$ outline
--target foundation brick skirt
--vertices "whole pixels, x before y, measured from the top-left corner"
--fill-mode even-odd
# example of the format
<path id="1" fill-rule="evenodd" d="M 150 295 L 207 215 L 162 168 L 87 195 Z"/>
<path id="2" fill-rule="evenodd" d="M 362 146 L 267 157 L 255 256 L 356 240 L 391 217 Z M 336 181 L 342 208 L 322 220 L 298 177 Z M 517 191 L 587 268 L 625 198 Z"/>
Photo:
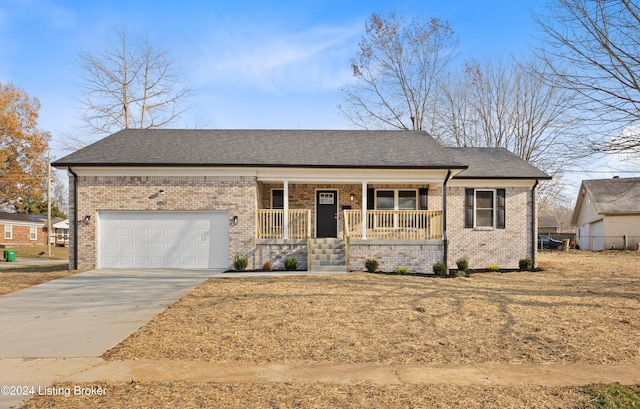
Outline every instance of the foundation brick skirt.
<path id="1" fill-rule="evenodd" d="M 379 271 L 395 271 L 397 268 L 404 267 L 408 269 L 410 273 L 420 273 L 433 274 L 432 266 L 435 263 L 443 260 L 444 254 L 444 244 L 440 241 L 404 241 L 354 240 L 350 244 L 350 271 L 360 271 L 365 270 L 365 263 L 367 259 L 376 259 L 379 263 Z"/>

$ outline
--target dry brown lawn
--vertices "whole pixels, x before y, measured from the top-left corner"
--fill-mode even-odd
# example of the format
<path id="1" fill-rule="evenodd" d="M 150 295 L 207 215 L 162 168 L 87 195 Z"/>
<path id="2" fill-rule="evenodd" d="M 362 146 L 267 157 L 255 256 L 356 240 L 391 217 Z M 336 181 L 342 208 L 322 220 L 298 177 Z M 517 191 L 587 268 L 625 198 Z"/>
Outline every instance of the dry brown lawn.
<path id="1" fill-rule="evenodd" d="M 48 250 L 46 245 L 27 245 L 23 246 L 11 246 L 10 248 L 16 250 L 18 258 L 24 257 L 45 259 L 48 258 Z M 65 247 L 51 246 L 52 259 L 61 260 L 68 260 L 69 256 L 69 248 Z"/>
<path id="2" fill-rule="evenodd" d="M 633 253 L 546 253 L 540 254 L 539 263 L 544 272 L 478 273 L 466 278 L 428 278 L 358 273 L 330 276 L 305 276 L 273 278 L 212 279 L 201 285 L 104 355 L 109 361 L 141 358 L 244 363 L 277 362 L 329 362 L 451 364 L 460 363 L 640 363 L 640 255 Z M 38 397 L 27 404 L 27 408 L 123 407 L 326 408 L 330 407 L 431 408 L 580 408 L 588 406 L 588 398 L 573 388 L 436 385 L 308 384 L 284 383 L 260 384 L 181 383 L 133 383 L 107 384 L 108 396 L 90 398 Z"/>
<path id="3" fill-rule="evenodd" d="M 43 266 L 24 268 L 15 268 L 11 269 L 7 268 L 0 269 L 0 295 L 2 295 L 26 288 L 49 281 L 75 274 L 79 271 L 74 271 L 68 270 L 68 266 L 64 265 L 57 265 L 55 266 Z"/>
<path id="4" fill-rule="evenodd" d="M 262 384 L 187 383 L 183 382 L 161 383 L 130 382 L 121 384 L 93 384 L 89 386 L 108 388 L 104 397 L 75 396 L 65 397 L 37 397 L 27 402 L 21 409 L 71 409 L 90 408 L 131 409 L 164 408 L 200 408 L 245 409 L 249 408 L 294 409 L 306 408 L 323 409 L 353 408 L 442 409 L 458 408 L 469 409 L 525 409 L 538 408 L 559 409 L 585 408 L 589 399 L 574 388 L 527 386 L 517 388 L 478 386 L 440 385 L 375 385 L 363 383 L 354 385 L 277 383 Z M 57 386 L 73 388 L 72 384 Z"/>
<path id="5" fill-rule="evenodd" d="M 209 280 L 103 356 L 108 359 L 172 359 L 223 362 L 333 362 L 429 364 L 478 363 L 640 363 L 640 254 L 545 253 L 540 255 L 541 272 L 479 273 L 466 278 L 431 278 L 359 273 L 345 275 Z"/>

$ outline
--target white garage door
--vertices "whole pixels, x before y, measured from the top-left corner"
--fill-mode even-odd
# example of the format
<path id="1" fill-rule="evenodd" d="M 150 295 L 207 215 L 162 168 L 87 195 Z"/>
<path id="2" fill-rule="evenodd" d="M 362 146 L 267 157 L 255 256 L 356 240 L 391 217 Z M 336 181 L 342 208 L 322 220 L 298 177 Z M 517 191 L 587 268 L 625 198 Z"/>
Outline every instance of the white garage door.
<path id="1" fill-rule="evenodd" d="M 228 212 L 175 212 L 153 211 L 106 211 L 98 213 L 98 255 L 100 268 L 228 268 L 229 234 L 228 228 L 229 224 Z"/>

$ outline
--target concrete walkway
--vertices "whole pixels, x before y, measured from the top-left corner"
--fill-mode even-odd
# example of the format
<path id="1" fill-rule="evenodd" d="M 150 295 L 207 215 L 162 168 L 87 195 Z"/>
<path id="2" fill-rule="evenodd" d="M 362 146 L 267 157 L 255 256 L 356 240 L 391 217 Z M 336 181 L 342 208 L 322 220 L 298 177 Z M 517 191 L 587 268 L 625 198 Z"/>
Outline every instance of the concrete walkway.
<path id="1" fill-rule="evenodd" d="M 539 385 L 544 386 L 578 386 L 596 383 L 619 383 L 625 385 L 640 385 L 640 368 L 634 364 L 604 365 L 569 364 L 464 364 L 442 365 L 391 364 L 325 363 L 270 363 L 260 364 L 238 363 L 222 363 L 157 360 L 106 361 L 100 358 L 77 358 L 73 359 L 8 359 L 0 360 L 0 384 L 18 384 L 38 382 L 42 385 L 59 382 L 81 383 L 142 381 L 147 382 L 165 382 L 180 381 L 234 383 L 267 383 L 278 382 L 350 384 L 364 381 L 374 384 L 442 384 L 499 386 Z"/>
<path id="2" fill-rule="evenodd" d="M 201 270 L 108 270 L 93 270 L 38 285 L 0 297 L 0 358 L 87 357 L 96 357 L 119 342 L 188 292 L 211 276 L 212 272 Z"/>

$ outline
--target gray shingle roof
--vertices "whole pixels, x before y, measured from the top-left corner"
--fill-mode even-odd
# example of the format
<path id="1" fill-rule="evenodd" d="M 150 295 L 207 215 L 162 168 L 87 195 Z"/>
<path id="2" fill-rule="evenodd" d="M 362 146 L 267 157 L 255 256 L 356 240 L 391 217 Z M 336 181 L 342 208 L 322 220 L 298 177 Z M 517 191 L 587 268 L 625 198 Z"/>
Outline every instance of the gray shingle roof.
<path id="1" fill-rule="evenodd" d="M 551 179 L 546 174 L 505 149 L 497 148 L 444 148 L 424 131 L 338 130 L 190 130 L 168 129 L 138 130 L 128 129 L 116 133 L 52 163 L 56 167 L 79 166 L 226 166 L 271 167 L 378 168 L 467 169 L 455 177 L 461 179 Z"/>
<path id="2" fill-rule="evenodd" d="M 551 179 L 551 177 L 521 158 L 504 148 L 451 147 L 446 149 L 454 154 L 457 159 L 468 165 L 468 169 L 455 176 L 455 179 L 537 179 L 546 180 Z"/>
<path id="3" fill-rule="evenodd" d="M 377 168 L 466 168 L 465 164 L 455 157 L 424 131 L 307 130 L 180 130 L 166 129 L 138 130 L 128 129 L 116 133 L 54 162 L 55 167 L 78 166 L 224 166 Z"/>
<path id="4" fill-rule="evenodd" d="M 586 189 L 591 201 L 598 213 L 604 214 L 623 213 L 640 213 L 640 178 L 612 178 L 608 179 L 582 180 L 582 186 Z"/>
<path id="5" fill-rule="evenodd" d="M 560 224 L 556 216 L 552 215 L 548 215 L 546 216 L 539 216 L 538 218 L 538 222 L 539 228 L 546 227 L 554 227 L 559 228 Z"/>
<path id="6" fill-rule="evenodd" d="M 4 212 L 0 212 L 0 220 L 16 222 L 40 223 L 44 223 L 43 222 L 42 216 L 33 215 L 29 214 L 23 214 Z M 46 216 L 43 217 L 46 219 Z"/>

